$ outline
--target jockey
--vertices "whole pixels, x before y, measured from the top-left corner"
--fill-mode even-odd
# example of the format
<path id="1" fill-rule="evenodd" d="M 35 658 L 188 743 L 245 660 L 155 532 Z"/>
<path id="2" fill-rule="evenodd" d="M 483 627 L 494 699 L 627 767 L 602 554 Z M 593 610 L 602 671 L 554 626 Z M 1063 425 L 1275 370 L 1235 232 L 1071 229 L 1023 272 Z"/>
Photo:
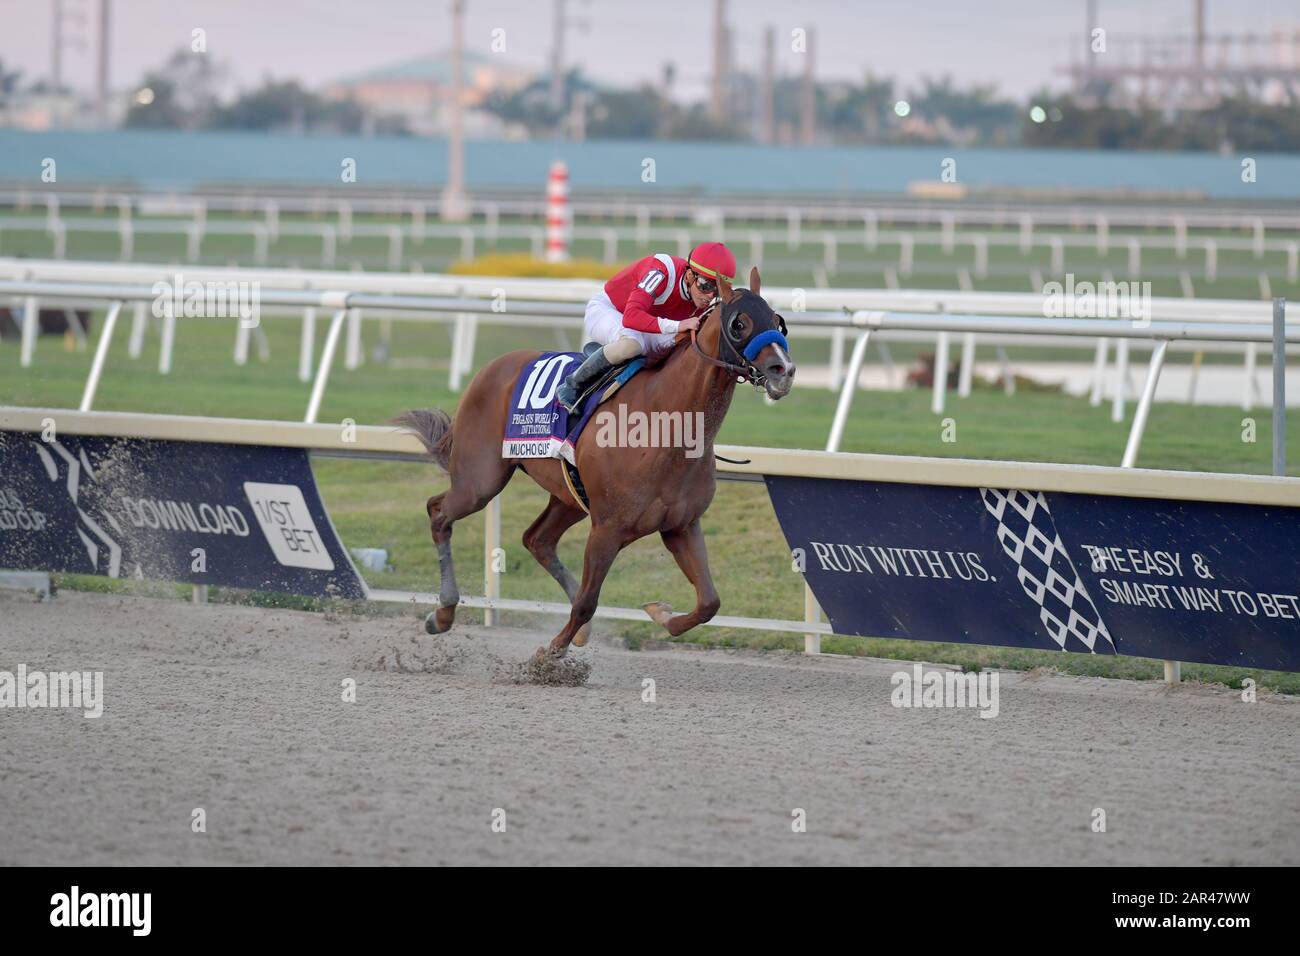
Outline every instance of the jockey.
<path id="1" fill-rule="evenodd" d="M 722 242 L 707 242 L 697 245 L 686 260 L 666 254 L 650 255 L 633 263 L 614 275 L 586 306 L 584 328 L 587 341 L 595 341 L 603 346 L 567 377 L 558 390 L 559 402 L 572 413 L 583 390 L 610 368 L 643 354 L 651 357 L 672 349 L 676 333 L 698 329 L 701 316 L 712 304 L 718 293 L 718 280 L 734 281 L 737 260 Z"/>

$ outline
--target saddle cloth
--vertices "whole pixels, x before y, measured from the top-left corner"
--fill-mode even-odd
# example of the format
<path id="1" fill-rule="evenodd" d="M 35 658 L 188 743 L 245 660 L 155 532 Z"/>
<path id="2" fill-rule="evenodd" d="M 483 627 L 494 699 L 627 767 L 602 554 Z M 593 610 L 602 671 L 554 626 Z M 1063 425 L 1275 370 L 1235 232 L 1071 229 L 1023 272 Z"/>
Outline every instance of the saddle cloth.
<path id="1" fill-rule="evenodd" d="M 502 458 L 562 458 L 575 465 L 574 449 L 579 437 L 598 406 L 610 397 L 627 381 L 644 367 L 644 358 L 639 357 L 606 373 L 580 398 L 578 414 L 571 415 L 556 399 L 558 388 L 565 378 L 582 363 L 584 355 L 567 352 L 546 352 L 523 368 L 514 388 L 502 446 Z"/>

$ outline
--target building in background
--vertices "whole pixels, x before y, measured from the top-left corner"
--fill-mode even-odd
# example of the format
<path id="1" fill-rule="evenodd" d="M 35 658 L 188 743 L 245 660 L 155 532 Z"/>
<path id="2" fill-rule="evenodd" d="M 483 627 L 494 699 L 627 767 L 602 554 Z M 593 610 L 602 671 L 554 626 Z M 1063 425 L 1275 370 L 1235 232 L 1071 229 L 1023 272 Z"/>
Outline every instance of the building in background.
<path id="1" fill-rule="evenodd" d="M 410 132 L 418 136 L 442 136 L 448 131 L 451 96 L 451 57 L 449 53 L 412 59 L 376 69 L 326 85 L 321 92 L 327 99 L 354 100 L 370 114 L 401 119 Z M 536 79 L 534 72 L 502 62 L 499 58 L 466 52 L 464 56 L 465 72 L 462 100 L 466 135 L 473 138 L 519 138 L 522 132 L 483 108 L 488 98 L 497 94 L 508 95 L 524 88 Z"/>
<path id="2" fill-rule="evenodd" d="M 19 89 L 0 97 L 0 126 L 38 132 L 59 129 L 95 129 L 120 125 L 132 102 L 132 92 L 113 91 L 101 102 L 96 96 L 69 89 L 54 90 L 42 83 L 29 88 Z"/>

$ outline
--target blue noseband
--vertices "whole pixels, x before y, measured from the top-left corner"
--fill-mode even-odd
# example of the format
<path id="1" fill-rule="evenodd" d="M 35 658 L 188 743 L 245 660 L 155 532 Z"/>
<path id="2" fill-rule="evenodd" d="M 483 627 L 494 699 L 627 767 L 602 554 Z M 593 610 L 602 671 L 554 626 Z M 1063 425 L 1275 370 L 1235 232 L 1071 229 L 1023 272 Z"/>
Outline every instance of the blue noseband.
<path id="1" fill-rule="evenodd" d="M 753 362 L 756 357 L 767 345 L 775 343 L 780 345 L 785 352 L 789 354 L 789 348 L 786 338 L 779 330 L 769 329 L 755 336 L 744 348 L 743 355 L 747 361 Z"/>

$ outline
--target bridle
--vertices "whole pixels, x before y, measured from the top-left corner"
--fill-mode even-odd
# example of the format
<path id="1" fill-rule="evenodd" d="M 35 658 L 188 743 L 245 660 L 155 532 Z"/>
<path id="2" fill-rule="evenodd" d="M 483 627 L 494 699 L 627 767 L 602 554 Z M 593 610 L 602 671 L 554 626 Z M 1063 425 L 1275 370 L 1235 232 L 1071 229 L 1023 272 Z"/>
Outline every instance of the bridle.
<path id="1" fill-rule="evenodd" d="M 767 378 L 753 363 L 752 359 L 769 344 L 776 342 L 788 351 L 788 344 L 785 338 L 787 330 L 783 317 L 773 311 L 779 330 L 770 329 L 759 332 L 751 332 L 750 336 L 742 341 L 739 336 L 732 334 L 726 313 L 730 309 L 734 315 L 739 313 L 741 296 L 736 295 L 731 302 L 723 303 L 717 295 L 703 313 L 701 324 L 716 310 L 723 327 L 719 336 L 719 354 L 716 358 L 705 353 L 697 342 L 698 329 L 690 330 L 692 345 L 697 354 L 709 364 L 723 369 L 742 382 L 747 382 L 757 388 L 764 388 Z"/>

